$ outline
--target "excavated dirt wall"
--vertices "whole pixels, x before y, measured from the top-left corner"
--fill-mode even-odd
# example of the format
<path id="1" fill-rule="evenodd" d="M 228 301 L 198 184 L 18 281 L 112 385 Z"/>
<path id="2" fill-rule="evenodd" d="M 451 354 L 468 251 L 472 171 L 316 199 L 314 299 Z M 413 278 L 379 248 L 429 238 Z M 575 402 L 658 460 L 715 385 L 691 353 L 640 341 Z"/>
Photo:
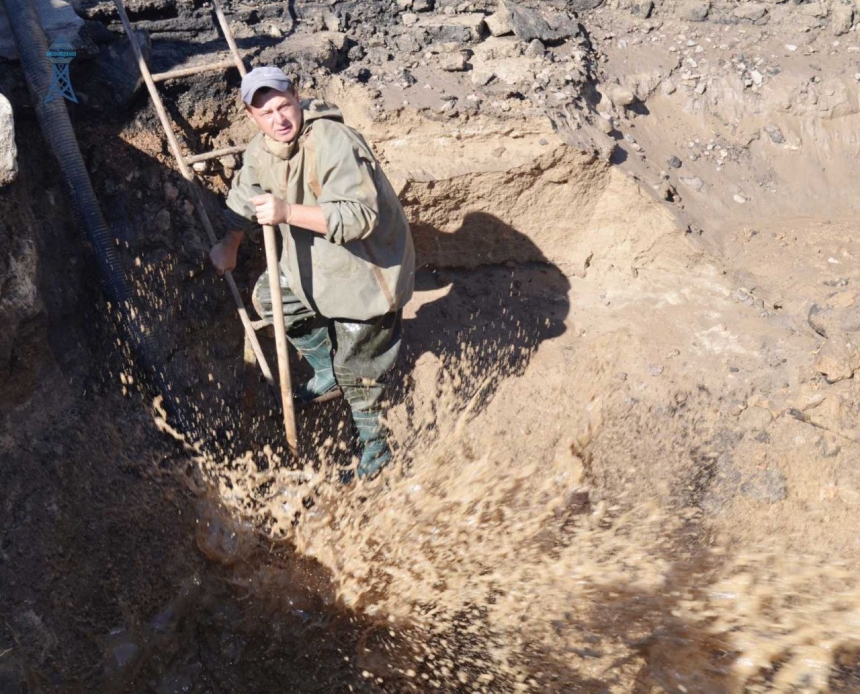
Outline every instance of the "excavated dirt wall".
<path id="1" fill-rule="evenodd" d="M 0 561 L 0 691 L 610 691 L 614 692 L 855 691 L 860 688 L 856 520 L 859 499 L 856 274 L 856 85 L 850 80 L 855 30 L 842 31 L 844 7 L 699 3 L 578 6 L 582 28 L 567 21 L 568 3 L 522 3 L 515 36 L 486 37 L 504 6 L 415 3 L 346 3 L 227 8 L 255 61 L 282 60 L 303 75 L 304 88 L 338 103 L 376 149 L 410 216 L 421 261 L 415 299 L 404 312 L 406 341 L 389 409 L 398 465 L 378 483 L 347 491 L 332 482 L 335 469 L 353 458 L 340 404 L 301 412 L 303 460 L 284 459 L 275 402 L 242 361 L 242 334 L 223 286 L 208 267 L 192 204 L 161 140 L 152 111 L 138 100 L 126 111 L 106 107 L 104 63 L 74 75 L 93 110 L 75 120 L 82 147 L 176 396 L 194 415 L 193 432 L 173 432 L 116 340 L 85 246 L 74 229 L 19 85 L 13 91 L 21 171 L 0 199 L 0 309 L 6 327 L 0 340 L 2 519 Z M 167 85 L 172 114 L 197 148 L 243 142 L 251 129 L 232 99 L 234 76 Z M 201 8 L 151 3 L 133 9 L 149 28 L 159 70 L 196 58 L 207 17 Z M 239 162 L 227 157 L 201 171 L 214 213 Z M 262 267 L 260 240 L 248 239 L 236 278 L 246 295 Z M 123 44 L 87 24 L 98 51 L 122 56 Z M 77 11 L 111 27 L 110 7 L 86 2 Z M 519 33 L 556 31 L 536 45 Z M 330 29 L 316 41 L 310 27 Z"/>

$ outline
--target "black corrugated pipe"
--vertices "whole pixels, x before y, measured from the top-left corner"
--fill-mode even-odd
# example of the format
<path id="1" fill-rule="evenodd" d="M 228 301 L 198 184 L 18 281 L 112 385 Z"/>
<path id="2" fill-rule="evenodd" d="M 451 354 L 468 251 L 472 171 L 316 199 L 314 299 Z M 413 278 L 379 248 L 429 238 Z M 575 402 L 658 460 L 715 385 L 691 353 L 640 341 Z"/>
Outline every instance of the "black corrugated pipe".
<path id="1" fill-rule="evenodd" d="M 49 89 L 53 68 L 46 55 L 48 48 L 46 38 L 31 0 L 3 0 L 14 37 L 18 53 L 35 108 L 38 121 L 48 147 L 59 164 L 65 190 L 73 208 L 76 220 L 83 229 L 96 255 L 100 279 L 107 298 L 119 311 L 120 327 L 131 346 L 134 356 L 155 388 L 163 397 L 164 407 L 181 431 L 189 432 L 186 419 L 171 394 L 164 371 L 155 362 L 156 351 L 152 334 L 142 327 L 133 310 L 132 293 L 122 266 L 115 240 L 106 223 L 101 211 L 70 121 L 64 98 L 57 98 L 45 104 L 44 98 Z"/>

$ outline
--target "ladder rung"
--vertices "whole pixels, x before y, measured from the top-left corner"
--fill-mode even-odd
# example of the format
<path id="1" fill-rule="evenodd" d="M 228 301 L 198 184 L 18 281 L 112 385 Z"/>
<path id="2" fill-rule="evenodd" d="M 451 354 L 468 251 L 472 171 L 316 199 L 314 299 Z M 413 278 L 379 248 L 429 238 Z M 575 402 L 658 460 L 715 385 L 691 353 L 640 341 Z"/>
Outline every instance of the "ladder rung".
<path id="1" fill-rule="evenodd" d="M 192 67 L 177 69 L 162 73 L 151 74 L 154 82 L 159 82 L 177 78 L 189 76 L 206 72 L 224 70 L 232 67 L 236 67 L 236 63 L 232 60 L 223 60 L 218 62 Z"/>
<path id="2" fill-rule="evenodd" d="M 190 165 L 199 162 L 221 157 L 232 154 L 238 154 L 244 152 L 246 148 L 246 145 L 242 145 L 211 151 L 206 153 L 195 155 L 185 157 L 185 162 Z"/>
<path id="3" fill-rule="evenodd" d="M 269 321 L 263 320 L 251 321 L 251 324 L 254 330 L 261 330 L 273 324 Z"/>

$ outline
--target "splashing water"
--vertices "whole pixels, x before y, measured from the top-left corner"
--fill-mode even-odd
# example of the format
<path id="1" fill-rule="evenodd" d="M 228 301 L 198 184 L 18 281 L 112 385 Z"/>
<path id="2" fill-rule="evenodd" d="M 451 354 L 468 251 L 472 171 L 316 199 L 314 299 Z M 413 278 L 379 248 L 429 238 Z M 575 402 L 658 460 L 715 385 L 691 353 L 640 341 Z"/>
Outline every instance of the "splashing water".
<path id="1" fill-rule="evenodd" d="M 860 585 L 852 572 L 818 557 L 786 555 L 777 542 L 757 553 L 725 547 L 708 540 L 708 524 L 699 509 L 613 498 L 609 489 L 598 503 L 589 502 L 588 455 L 594 423 L 556 447 L 554 455 L 527 455 L 528 447 L 508 445 L 498 436 L 493 409 L 480 399 L 489 388 L 516 398 L 519 378 L 510 378 L 510 364 L 533 356 L 527 351 L 474 379 L 480 348 L 471 347 L 455 359 L 438 361 L 433 402 L 408 402 L 390 424 L 401 446 L 398 466 L 377 480 L 347 490 L 336 483 L 325 456 L 290 470 L 278 454 L 265 447 L 265 465 L 251 453 L 229 463 L 197 455 L 196 485 L 217 490 L 200 508 L 206 529 L 199 543 L 209 555 L 240 564 L 247 558 L 243 539 L 257 531 L 295 547 L 296 556 L 313 562 L 314 571 L 257 567 L 236 584 L 250 591 L 289 593 L 292 606 L 298 593 L 317 594 L 376 619 L 384 636 L 363 640 L 359 659 L 369 680 L 381 687 L 475 691 L 831 691 L 855 680 L 860 633 Z"/>

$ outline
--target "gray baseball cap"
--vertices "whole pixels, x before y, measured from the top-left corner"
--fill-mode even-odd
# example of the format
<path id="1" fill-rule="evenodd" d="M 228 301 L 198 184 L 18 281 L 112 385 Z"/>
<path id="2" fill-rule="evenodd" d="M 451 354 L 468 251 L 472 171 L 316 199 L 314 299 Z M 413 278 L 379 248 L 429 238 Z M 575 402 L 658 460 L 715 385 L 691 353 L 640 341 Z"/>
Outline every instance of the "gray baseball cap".
<path id="1" fill-rule="evenodd" d="M 257 90 L 264 87 L 268 87 L 285 93 L 293 88 L 293 81 L 280 69 L 272 66 L 256 67 L 243 77 L 241 84 L 241 95 L 244 103 L 250 105 Z"/>

